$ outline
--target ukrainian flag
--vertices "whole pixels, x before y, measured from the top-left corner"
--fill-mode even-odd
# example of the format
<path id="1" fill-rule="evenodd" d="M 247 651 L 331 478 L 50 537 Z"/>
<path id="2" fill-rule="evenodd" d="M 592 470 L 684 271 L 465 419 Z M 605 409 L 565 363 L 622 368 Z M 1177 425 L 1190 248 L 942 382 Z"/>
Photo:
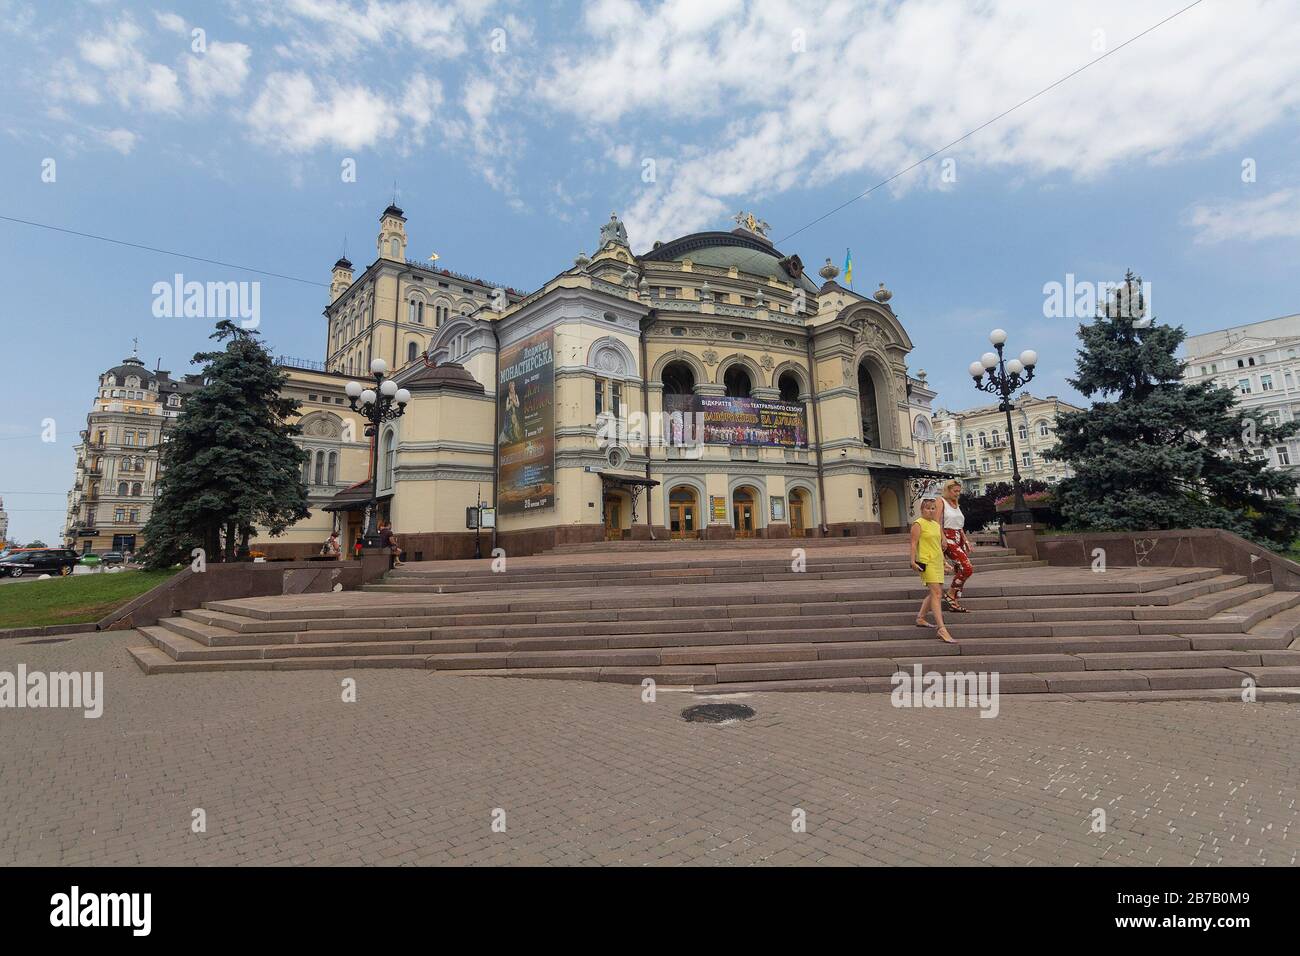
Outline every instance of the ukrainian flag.
<path id="1" fill-rule="evenodd" d="M 846 284 L 851 288 L 852 286 L 852 268 L 851 251 L 846 247 L 846 255 L 843 273 Z"/>

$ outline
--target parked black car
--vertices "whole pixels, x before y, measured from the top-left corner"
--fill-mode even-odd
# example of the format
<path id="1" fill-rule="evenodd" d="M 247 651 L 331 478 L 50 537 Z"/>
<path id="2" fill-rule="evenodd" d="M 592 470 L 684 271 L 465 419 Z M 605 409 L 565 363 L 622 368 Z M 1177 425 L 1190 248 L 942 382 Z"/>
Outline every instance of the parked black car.
<path id="1" fill-rule="evenodd" d="M 0 577 L 9 576 L 16 577 L 45 574 L 65 576 L 71 574 L 79 559 L 78 553 L 72 549 L 55 548 L 53 549 L 23 550 L 13 551 L 0 560 Z"/>

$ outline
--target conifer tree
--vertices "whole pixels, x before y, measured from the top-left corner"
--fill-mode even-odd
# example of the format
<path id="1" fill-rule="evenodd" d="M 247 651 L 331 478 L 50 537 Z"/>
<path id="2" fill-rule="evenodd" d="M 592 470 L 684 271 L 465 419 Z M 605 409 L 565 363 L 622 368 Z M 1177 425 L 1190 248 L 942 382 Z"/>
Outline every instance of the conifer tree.
<path id="1" fill-rule="evenodd" d="M 300 475 L 306 455 L 293 441 L 299 426 L 286 423 L 301 403 L 281 396 L 287 375 L 275 365 L 268 351 L 253 337 L 258 334 L 222 320 L 210 338 L 226 344 L 223 350 L 195 354 L 193 363 L 204 363 L 203 385 L 192 394 L 159 449 L 160 492 L 143 533 L 145 540 L 142 556 L 148 566 L 163 567 L 190 560 L 191 549 L 202 546 L 209 561 L 230 561 L 245 553 L 256 525 L 275 536 L 308 514 L 307 490 Z"/>
<path id="2" fill-rule="evenodd" d="M 1123 305 L 1134 301 L 1132 294 L 1111 299 L 1091 324 L 1080 325 L 1077 375 L 1069 383 L 1095 402 L 1088 410 L 1058 416 L 1058 444 L 1046 457 L 1067 463 L 1075 473 L 1058 487 L 1061 510 L 1071 528 L 1100 531 L 1220 527 L 1268 547 L 1285 551 L 1300 532 L 1300 514 L 1293 499 L 1297 480 L 1287 472 L 1270 468 L 1266 450 L 1296 432 L 1297 422 L 1272 423 L 1261 414 L 1240 408 L 1232 391 L 1210 382 L 1187 383 L 1182 377 L 1184 365 L 1174 354 L 1187 335 L 1183 329 L 1145 319 L 1141 310 Z M 1140 289 L 1142 280 L 1129 271 L 1124 289 Z"/>

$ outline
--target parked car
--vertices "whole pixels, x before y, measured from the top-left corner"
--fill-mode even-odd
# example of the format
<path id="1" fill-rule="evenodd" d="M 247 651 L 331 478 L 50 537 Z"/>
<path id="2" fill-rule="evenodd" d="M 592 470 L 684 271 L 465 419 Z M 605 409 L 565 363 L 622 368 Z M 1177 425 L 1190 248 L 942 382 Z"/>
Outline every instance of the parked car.
<path id="1" fill-rule="evenodd" d="M 54 548 L 50 549 L 29 549 L 14 551 L 0 559 L 0 577 L 8 576 L 15 577 L 45 574 L 64 576 L 71 574 L 79 559 L 79 555 L 74 550 L 65 548 Z"/>
<path id="2" fill-rule="evenodd" d="M 100 555 L 101 561 L 107 565 L 121 565 L 125 563 L 125 557 L 123 553 L 118 551 L 110 551 Z"/>

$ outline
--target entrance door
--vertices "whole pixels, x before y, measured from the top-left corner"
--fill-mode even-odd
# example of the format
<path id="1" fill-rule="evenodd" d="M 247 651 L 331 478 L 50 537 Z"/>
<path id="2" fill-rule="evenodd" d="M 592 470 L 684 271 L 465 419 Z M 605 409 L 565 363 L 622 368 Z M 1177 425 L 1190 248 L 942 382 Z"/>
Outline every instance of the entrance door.
<path id="1" fill-rule="evenodd" d="M 733 497 L 733 515 L 736 538 L 751 538 L 755 536 L 755 518 L 753 497 L 747 489 L 739 489 Z"/>
<path id="2" fill-rule="evenodd" d="M 794 537 L 805 537 L 804 500 L 802 493 L 798 492 L 791 492 L 789 499 L 789 514 L 790 534 Z"/>
<path id="3" fill-rule="evenodd" d="M 670 539 L 698 538 L 697 511 L 697 503 L 694 491 L 687 488 L 678 488 L 671 491 L 669 501 Z"/>
<path id="4" fill-rule="evenodd" d="M 617 496 L 609 495 L 604 498 L 605 540 L 616 540 L 622 538 L 621 515 L 621 501 Z"/>

